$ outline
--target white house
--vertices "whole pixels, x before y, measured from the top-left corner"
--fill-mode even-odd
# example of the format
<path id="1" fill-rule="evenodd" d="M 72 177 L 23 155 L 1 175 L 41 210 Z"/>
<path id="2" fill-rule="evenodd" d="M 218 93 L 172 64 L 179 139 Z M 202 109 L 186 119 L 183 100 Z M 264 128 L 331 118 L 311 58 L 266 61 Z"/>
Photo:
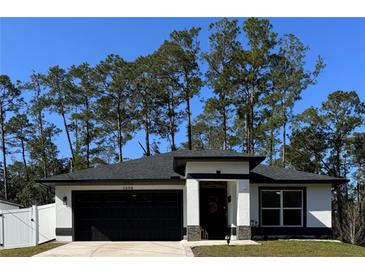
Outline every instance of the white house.
<path id="1" fill-rule="evenodd" d="M 264 157 L 220 150 L 192 151 L 183 150 L 152 156 L 111 165 L 104 165 L 75 172 L 51 177 L 41 180 L 46 184 L 55 186 L 56 200 L 56 232 L 57 240 L 70 241 L 86 241 L 109 240 L 115 241 L 134 240 L 178 240 L 223 239 L 228 235 L 233 239 L 249 239 L 253 237 L 280 236 L 293 237 L 328 237 L 331 233 L 331 185 L 347 182 L 346 179 L 332 177 L 276 167 L 260 165 Z"/>

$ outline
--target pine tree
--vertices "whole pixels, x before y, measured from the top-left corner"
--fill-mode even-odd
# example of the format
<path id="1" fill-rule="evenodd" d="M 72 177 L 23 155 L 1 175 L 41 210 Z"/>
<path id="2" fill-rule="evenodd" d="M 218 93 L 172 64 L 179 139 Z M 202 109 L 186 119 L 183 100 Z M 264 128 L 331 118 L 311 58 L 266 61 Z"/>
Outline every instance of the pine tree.
<path id="1" fill-rule="evenodd" d="M 101 133 L 105 144 L 107 144 L 117 150 L 117 162 L 123 162 L 123 147 L 126 142 L 131 139 L 132 135 L 135 130 L 136 126 L 134 122 L 134 111 L 132 108 L 131 95 L 132 97 L 132 85 L 133 73 L 131 64 L 127 62 L 117 55 L 109 55 L 105 60 L 98 64 L 96 68 L 98 75 L 99 88 L 100 96 L 96 103 L 97 106 L 96 113 L 97 120 L 103 130 Z"/>
<path id="2" fill-rule="evenodd" d="M 154 54 L 154 65 L 153 69 L 157 79 L 158 83 L 156 90 L 158 110 L 160 114 L 160 116 L 156 123 L 158 135 L 165 139 L 169 142 L 171 151 L 177 150 L 176 135 L 179 129 L 179 125 L 183 118 L 183 113 L 180 107 L 183 101 L 181 97 L 181 86 L 178 80 L 179 68 L 178 64 L 175 59 L 171 51 L 176 50 L 176 45 L 169 43 L 164 43 Z"/>
<path id="3" fill-rule="evenodd" d="M 309 49 L 292 33 L 281 38 L 279 42 L 279 50 L 276 63 L 272 70 L 275 77 L 272 81 L 275 89 L 279 94 L 280 98 L 280 110 L 281 116 L 280 123 L 282 130 L 282 165 L 286 167 L 287 127 L 293 116 L 293 110 L 295 102 L 301 99 L 301 93 L 310 85 L 315 84 L 317 78 L 325 66 L 323 59 L 319 56 L 315 64 L 313 71 L 305 70 L 306 60 L 306 56 Z"/>
<path id="4" fill-rule="evenodd" d="M 75 148 L 79 159 L 81 157 L 76 165 L 79 169 L 84 167 L 88 168 L 91 166 L 92 156 L 100 151 L 96 149 L 92 149 L 93 140 L 97 138 L 99 130 L 96 126 L 95 121 L 95 113 L 96 105 L 95 103 L 98 96 L 98 81 L 96 71 L 88 63 L 84 63 L 77 66 L 71 66 L 69 73 L 71 77 L 72 84 L 71 88 L 75 99 L 75 106 L 77 110 L 73 115 L 75 134 Z M 78 131 L 78 121 L 80 121 L 81 129 Z M 80 155 L 83 150 L 85 155 Z"/>
<path id="5" fill-rule="evenodd" d="M 134 110 L 136 122 L 137 125 L 144 130 L 145 138 L 145 143 L 143 147 L 145 156 L 151 156 L 151 146 L 150 142 L 151 134 L 157 134 L 157 124 L 159 124 L 160 115 L 157 104 L 159 83 L 153 70 L 154 62 L 154 56 L 150 55 L 144 57 L 140 57 L 134 62 L 133 67 L 134 72 L 132 86 L 132 105 Z"/>
<path id="6" fill-rule="evenodd" d="M 255 154 L 255 145 L 259 140 L 260 121 L 262 121 L 262 113 L 260 109 L 260 103 L 267 93 L 270 70 L 269 70 L 272 52 L 276 44 L 276 40 L 277 34 L 272 31 L 272 27 L 269 21 L 265 19 L 249 18 L 244 22 L 243 33 L 248 41 L 248 48 L 238 49 L 236 52 L 234 60 L 235 60 L 234 80 L 237 86 L 234 94 L 237 116 L 237 118 L 241 120 L 244 127 L 242 131 L 245 135 L 243 146 L 248 154 Z"/>
<path id="7" fill-rule="evenodd" d="M 3 160 L 2 164 L 3 166 L 3 174 L 4 194 L 4 198 L 8 200 L 8 179 L 7 160 L 6 155 L 7 157 L 7 151 L 6 136 L 8 133 L 6 127 L 7 122 L 6 118 L 8 113 L 17 109 L 19 105 L 19 97 L 21 93 L 20 89 L 17 86 L 17 84 L 12 83 L 11 79 L 6 75 L 0 75 L 0 125 L 1 145 Z"/>
<path id="8" fill-rule="evenodd" d="M 48 69 L 48 73 L 44 79 L 44 84 L 49 88 L 47 95 L 48 97 L 49 107 L 51 111 L 60 115 L 62 119 L 63 123 L 64 130 L 66 134 L 67 140 L 71 155 L 71 168 L 75 163 L 75 153 L 72 141 L 70 125 L 68 121 L 74 101 L 73 94 L 71 90 L 70 75 L 62 68 L 58 66 L 54 66 Z"/>
<path id="9" fill-rule="evenodd" d="M 178 84 L 180 92 L 180 96 L 185 102 L 185 113 L 187 124 L 188 149 L 193 150 L 192 142 L 191 115 L 191 100 L 194 96 L 198 95 L 203 84 L 201 79 L 201 75 L 198 61 L 200 52 L 200 47 L 198 39 L 200 28 L 192 28 L 188 30 L 178 31 L 173 31 L 170 35 L 170 41 L 167 43 L 170 47 L 170 54 L 174 62 L 177 66 L 177 72 L 175 76 L 175 80 Z"/>
<path id="10" fill-rule="evenodd" d="M 217 22 L 210 24 L 209 29 L 211 33 L 209 37 L 209 41 L 210 49 L 202 55 L 208 64 L 208 70 L 206 74 L 207 83 L 212 89 L 215 95 L 215 105 L 220 117 L 220 121 L 223 132 L 222 149 L 228 149 L 228 143 L 229 135 L 228 131 L 230 122 L 228 118 L 232 105 L 232 96 L 236 88 L 232 78 L 235 64 L 235 54 L 241 47 L 241 45 L 237 39 L 237 36 L 241 33 L 237 24 L 237 20 L 230 21 L 226 18 Z"/>
<path id="11" fill-rule="evenodd" d="M 12 136 L 11 147 L 15 148 L 17 153 L 20 150 L 22 160 L 24 167 L 24 172 L 26 180 L 29 181 L 29 173 L 27 164 L 26 153 L 26 146 L 32 135 L 31 129 L 32 125 L 28 119 L 26 114 L 16 113 L 16 115 L 10 118 L 7 124 L 7 130 L 10 136 Z"/>

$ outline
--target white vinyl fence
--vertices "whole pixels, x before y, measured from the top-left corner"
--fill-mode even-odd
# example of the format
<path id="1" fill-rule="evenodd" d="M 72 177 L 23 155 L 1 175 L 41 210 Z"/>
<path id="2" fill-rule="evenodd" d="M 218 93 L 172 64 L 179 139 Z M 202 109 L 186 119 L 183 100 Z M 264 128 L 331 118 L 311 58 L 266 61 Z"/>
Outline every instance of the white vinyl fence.
<path id="1" fill-rule="evenodd" d="M 0 210 L 0 247 L 7 249 L 10 248 L 15 248 L 33 246 L 55 239 L 55 204 L 47 204 L 49 205 L 35 206 L 29 208 L 6 210 Z"/>

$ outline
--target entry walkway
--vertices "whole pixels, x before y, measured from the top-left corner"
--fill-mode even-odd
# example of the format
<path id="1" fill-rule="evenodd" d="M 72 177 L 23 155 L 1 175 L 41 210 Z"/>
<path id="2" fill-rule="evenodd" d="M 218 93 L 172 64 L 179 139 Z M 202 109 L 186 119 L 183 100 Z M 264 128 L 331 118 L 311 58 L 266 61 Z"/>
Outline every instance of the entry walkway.
<path id="1" fill-rule="evenodd" d="M 223 245 L 227 245 L 227 241 L 225 240 L 211 240 L 193 241 L 188 241 L 184 240 L 183 242 L 182 240 L 183 245 L 188 247 L 201 246 L 210 246 Z M 250 240 L 232 240 L 230 243 L 230 245 L 260 245 L 260 244 L 254 241 Z"/>

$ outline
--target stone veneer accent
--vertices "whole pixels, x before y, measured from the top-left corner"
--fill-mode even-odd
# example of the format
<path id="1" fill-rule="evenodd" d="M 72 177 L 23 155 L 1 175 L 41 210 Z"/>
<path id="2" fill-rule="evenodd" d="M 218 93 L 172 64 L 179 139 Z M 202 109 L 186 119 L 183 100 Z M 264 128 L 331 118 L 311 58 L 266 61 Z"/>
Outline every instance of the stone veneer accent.
<path id="1" fill-rule="evenodd" d="M 190 241 L 197 241 L 201 240 L 201 237 L 200 226 L 187 226 L 187 240 Z"/>
<path id="2" fill-rule="evenodd" d="M 238 226 L 236 230 L 236 234 L 237 240 L 250 240 L 251 238 L 251 227 L 249 226 Z"/>

